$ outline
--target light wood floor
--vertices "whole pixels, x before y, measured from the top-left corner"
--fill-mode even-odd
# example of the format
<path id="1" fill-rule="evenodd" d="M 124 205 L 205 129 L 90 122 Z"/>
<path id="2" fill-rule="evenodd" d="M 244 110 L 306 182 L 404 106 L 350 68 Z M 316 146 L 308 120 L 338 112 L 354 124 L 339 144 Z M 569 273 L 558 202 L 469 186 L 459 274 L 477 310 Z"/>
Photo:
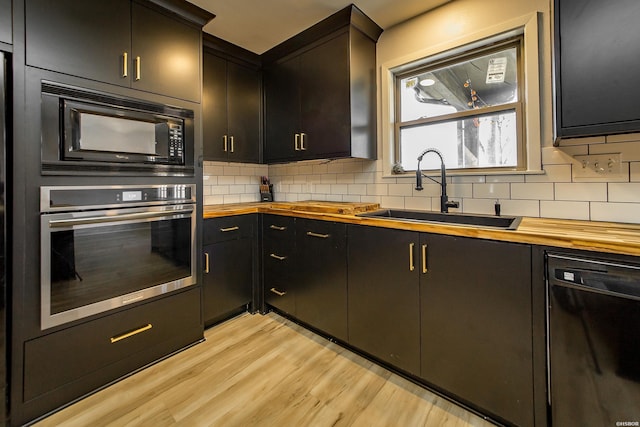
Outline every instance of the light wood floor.
<path id="1" fill-rule="evenodd" d="M 245 314 L 205 331 L 206 341 L 121 381 L 39 422 L 36 426 L 243 426 L 296 426 L 403 426 L 491 426 L 488 422 L 343 348 L 320 337 L 271 312 L 267 316 Z"/>

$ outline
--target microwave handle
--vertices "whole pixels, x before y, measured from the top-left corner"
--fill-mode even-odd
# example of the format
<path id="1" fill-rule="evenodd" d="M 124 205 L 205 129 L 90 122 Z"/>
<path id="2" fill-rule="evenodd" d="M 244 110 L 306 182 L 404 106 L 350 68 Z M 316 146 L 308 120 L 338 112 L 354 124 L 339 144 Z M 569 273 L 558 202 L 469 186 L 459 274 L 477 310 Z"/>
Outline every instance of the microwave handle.
<path id="1" fill-rule="evenodd" d="M 163 212 L 146 212 L 126 214 L 111 216 L 100 216 L 81 218 L 54 220 L 49 221 L 49 228 L 57 228 L 89 224 L 104 223 L 124 221 L 149 219 L 150 218 L 160 218 L 172 216 L 179 214 L 192 214 L 194 209 L 181 209 L 179 210 L 175 210 Z"/>

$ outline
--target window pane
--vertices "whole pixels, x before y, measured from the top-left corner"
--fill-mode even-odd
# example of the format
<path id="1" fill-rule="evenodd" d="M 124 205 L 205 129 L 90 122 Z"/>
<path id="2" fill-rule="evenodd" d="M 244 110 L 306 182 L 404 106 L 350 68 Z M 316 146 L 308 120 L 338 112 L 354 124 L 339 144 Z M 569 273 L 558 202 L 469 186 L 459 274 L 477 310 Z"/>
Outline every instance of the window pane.
<path id="1" fill-rule="evenodd" d="M 400 80 L 400 121 L 404 122 L 490 106 L 502 105 L 518 101 L 517 78 L 517 50 L 515 46 L 499 51 L 436 68 L 422 71 Z"/>
<path id="2" fill-rule="evenodd" d="M 517 137 L 516 110 L 509 110 L 475 117 L 403 128 L 400 129 L 401 146 L 400 155 L 402 167 L 406 170 L 415 170 L 417 166 L 417 158 L 426 148 L 437 148 L 443 155 L 447 168 L 476 168 L 499 167 L 517 167 Z M 441 167 L 437 156 L 428 155 L 424 157 L 420 168 L 424 170 L 437 169 Z"/>

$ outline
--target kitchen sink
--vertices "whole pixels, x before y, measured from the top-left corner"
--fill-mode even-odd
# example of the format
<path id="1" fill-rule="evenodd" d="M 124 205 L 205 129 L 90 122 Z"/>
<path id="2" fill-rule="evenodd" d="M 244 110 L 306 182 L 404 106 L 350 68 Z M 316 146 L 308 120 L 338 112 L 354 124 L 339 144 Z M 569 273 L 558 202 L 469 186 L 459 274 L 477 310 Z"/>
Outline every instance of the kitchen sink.
<path id="1" fill-rule="evenodd" d="M 444 213 L 428 211 L 386 209 L 363 213 L 356 215 L 362 217 L 370 217 L 403 221 L 452 224 L 457 225 L 486 227 L 503 229 L 508 230 L 516 230 L 520 222 L 522 217 L 508 216 L 495 216 L 470 214 Z"/>

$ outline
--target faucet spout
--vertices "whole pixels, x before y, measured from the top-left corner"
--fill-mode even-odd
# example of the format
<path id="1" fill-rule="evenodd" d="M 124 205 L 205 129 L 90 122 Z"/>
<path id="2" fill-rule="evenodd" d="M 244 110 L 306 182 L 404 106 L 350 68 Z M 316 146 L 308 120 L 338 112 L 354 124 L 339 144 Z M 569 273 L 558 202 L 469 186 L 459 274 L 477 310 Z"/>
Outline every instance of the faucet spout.
<path id="1" fill-rule="evenodd" d="M 451 207 L 459 207 L 459 202 L 449 202 L 448 199 L 446 187 L 446 170 L 444 160 L 441 152 L 434 148 L 428 148 L 419 155 L 417 159 L 418 163 L 416 173 L 416 185 L 415 189 L 419 191 L 423 190 L 422 183 L 422 178 L 425 177 L 437 183 L 441 186 L 440 209 L 441 213 L 447 213 L 450 206 Z M 426 175 L 424 175 L 420 169 L 420 164 L 423 158 L 428 153 L 435 153 L 440 158 L 441 164 L 441 173 L 440 182 Z"/>

